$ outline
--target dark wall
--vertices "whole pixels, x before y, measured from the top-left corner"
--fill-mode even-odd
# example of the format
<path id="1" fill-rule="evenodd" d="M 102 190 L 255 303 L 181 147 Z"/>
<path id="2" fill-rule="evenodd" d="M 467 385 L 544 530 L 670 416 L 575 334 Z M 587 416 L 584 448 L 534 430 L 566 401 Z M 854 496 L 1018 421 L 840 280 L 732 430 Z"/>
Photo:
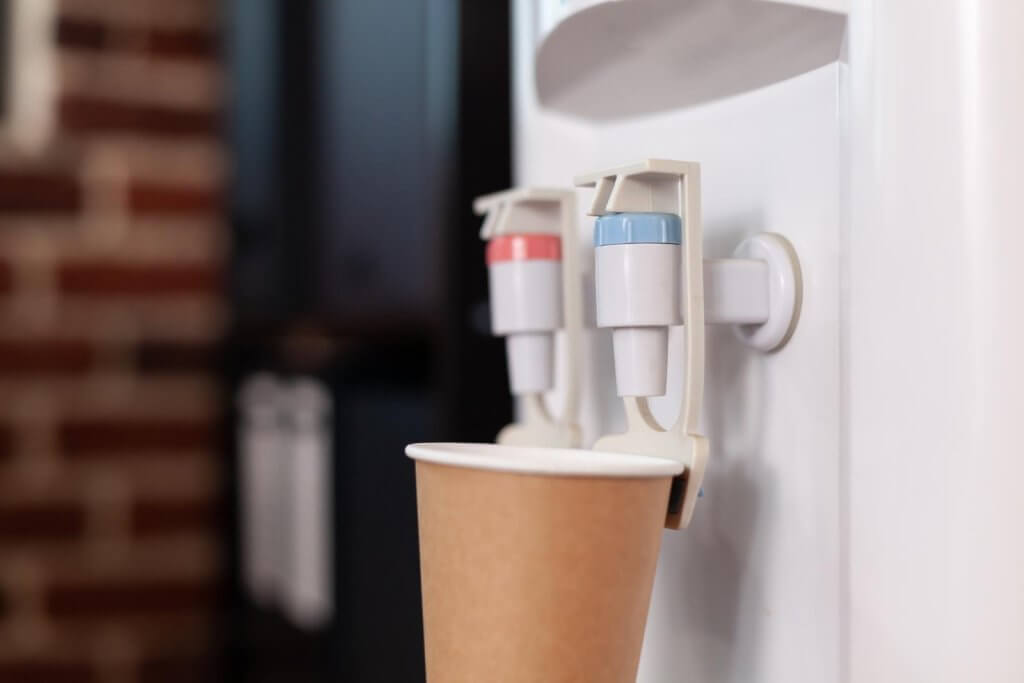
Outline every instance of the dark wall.
<path id="1" fill-rule="evenodd" d="M 444 423 L 463 441 L 491 442 L 499 429 L 511 420 L 512 405 L 507 389 L 503 341 L 489 335 L 489 313 L 487 307 L 487 277 L 479 231 L 481 219 L 472 212 L 472 200 L 479 195 L 505 189 L 511 185 L 511 69 L 510 16 L 508 2 L 460 2 L 460 20 L 458 176 L 453 225 L 447 253 L 449 277 L 446 292 L 448 326 L 445 349 L 446 406 Z"/>
<path id="2" fill-rule="evenodd" d="M 510 83 L 509 10 L 507 3 L 472 0 L 232 0 L 228 49 L 235 87 L 230 123 L 235 173 L 231 202 L 235 250 L 231 271 L 233 323 L 226 373 L 233 388 L 254 370 L 269 369 L 284 377 L 315 376 L 330 386 L 338 419 L 334 427 L 335 532 L 337 620 L 323 633 L 300 634 L 276 614 L 252 608 L 241 591 L 237 561 L 232 564 L 231 679 L 251 681 L 420 681 L 423 677 L 413 466 L 401 453 L 406 442 L 425 440 L 491 441 L 511 416 L 502 340 L 489 336 L 485 265 L 472 198 L 510 185 Z M 238 558 L 237 517 L 232 557 Z"/>

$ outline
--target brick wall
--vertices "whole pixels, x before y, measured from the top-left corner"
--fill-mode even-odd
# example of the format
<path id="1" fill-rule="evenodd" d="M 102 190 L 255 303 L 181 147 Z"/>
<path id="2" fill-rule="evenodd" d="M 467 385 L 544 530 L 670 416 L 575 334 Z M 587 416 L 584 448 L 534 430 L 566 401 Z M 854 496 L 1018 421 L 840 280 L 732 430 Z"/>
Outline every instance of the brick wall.
<path id="1" fill-rule="evenodd" d="M 220 284 L 227 238 L 221 198 L 225 159 L 219 133 L 223 75 L 218 61 L 216 0 L 61 0 L 53 36 L 58 51 L 57 131 L 44 151 L 27 156 L 0 142 L 0 682 L 93 681 L 98 683 L 201 680 L 214 640 L 213 615 L 221 557 L 217 529 L 219 396 L 213 359 L 226 317 Z"/>

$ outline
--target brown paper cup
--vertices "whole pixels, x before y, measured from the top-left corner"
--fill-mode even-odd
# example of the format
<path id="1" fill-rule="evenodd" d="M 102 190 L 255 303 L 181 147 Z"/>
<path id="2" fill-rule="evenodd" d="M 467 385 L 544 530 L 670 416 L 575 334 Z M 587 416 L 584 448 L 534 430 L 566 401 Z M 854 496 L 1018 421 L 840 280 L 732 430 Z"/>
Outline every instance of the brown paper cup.
<path id="1" fill-rule="evenodd" d="M 418 444 L 406 449 L 416 464 L 427 678 L 430 683 L 634 683 L 636 675 L 672 476 L 682 468 L 678 463 L 654 458 L 584 451 L 471 444 Z"/>

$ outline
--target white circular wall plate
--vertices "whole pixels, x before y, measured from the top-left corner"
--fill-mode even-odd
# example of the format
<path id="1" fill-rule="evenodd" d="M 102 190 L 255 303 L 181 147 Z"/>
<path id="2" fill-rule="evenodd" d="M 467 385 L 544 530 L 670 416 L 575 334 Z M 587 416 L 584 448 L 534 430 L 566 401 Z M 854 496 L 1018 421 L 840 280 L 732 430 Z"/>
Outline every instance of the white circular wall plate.
<path id="1" fill-rule="evenodd" d="M 795 251 L 787 239 L 776 233 L 761 233 L 744 240 L 733 253 L 735 258 L 754 259 L 766 262 L 769 268 L 768 287 L 769 316 L 766 322 L 758 324 L 734 325 L 738 337 L 750 347 L 766 352 L 777 350 L 786 344 L 795 329 L 799 318 L 802 296 L 802 278 L 798 259 Z"/>

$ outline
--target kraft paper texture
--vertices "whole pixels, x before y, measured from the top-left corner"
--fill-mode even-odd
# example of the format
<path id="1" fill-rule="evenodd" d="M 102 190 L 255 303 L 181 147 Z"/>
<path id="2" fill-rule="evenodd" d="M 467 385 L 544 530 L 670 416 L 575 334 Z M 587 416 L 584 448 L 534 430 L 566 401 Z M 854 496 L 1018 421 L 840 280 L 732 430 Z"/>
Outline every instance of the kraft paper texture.
<path id="1" fill-rule="evenodd" d="M 537 476 L 480 470 L 416 462 L 426 658 L 429 683 L 635 683 L 670 487 L 670 477 L 640 479 Z"/>

